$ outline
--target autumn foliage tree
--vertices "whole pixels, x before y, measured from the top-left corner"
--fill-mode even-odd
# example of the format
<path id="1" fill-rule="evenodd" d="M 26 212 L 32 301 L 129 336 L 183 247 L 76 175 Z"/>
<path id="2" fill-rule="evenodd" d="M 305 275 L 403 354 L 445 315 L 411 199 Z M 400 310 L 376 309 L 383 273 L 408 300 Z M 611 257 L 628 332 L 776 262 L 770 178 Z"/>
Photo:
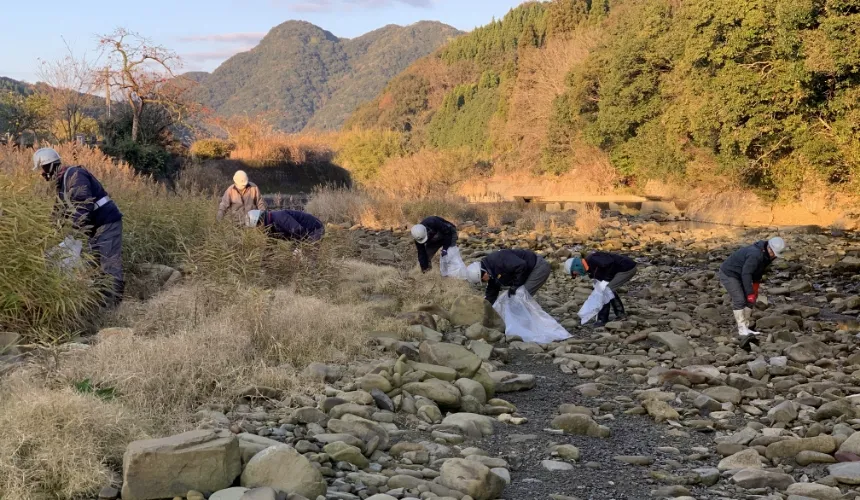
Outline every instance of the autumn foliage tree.
<path id="1" fill-rule="evenodd" d="M 153 44 L 150 40 L 121 27 L 112 33 L 101 38 L 100 44 L 108 62 L 102 78 L 107 80 L 107 84 L 120 93 L 131 110 L 132 118 L 131 140 L 137 142 L 140 135 L 140 124 L 145 108 L 151 105 L 158 105 L 181 117 L 185 110 L 181 96 L 184 92 L 184 86 L 175 84 L 175 71 L 182 65 L 176 54 L 167 48 Z"/>
<path id="2" fill-rule="evenodd" d="M 85 55 L 77 57 L 67 44 L 67 54 L 61 59 L 49 61 L 41 61 L 39 76 L 42 82 L 38 87 L 38 92 L 44 96 L 50 104 L 53 117 L 51 129 L 56 138 L 62 141 L 73 141 L 79 133 L 94 135 L 97 127 L 90 108 L 99 101 L 93 94 L 98 84 L 93 67 Z"/>

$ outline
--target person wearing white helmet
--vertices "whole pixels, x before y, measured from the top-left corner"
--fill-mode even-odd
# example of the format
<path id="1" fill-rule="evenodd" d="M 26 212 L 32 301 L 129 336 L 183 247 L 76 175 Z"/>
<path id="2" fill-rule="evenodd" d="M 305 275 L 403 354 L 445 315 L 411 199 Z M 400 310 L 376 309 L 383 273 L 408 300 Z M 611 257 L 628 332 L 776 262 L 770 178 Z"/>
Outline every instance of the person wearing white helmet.
<path id="1" fill-rule="evenodd" d="M 412 227 L 411 232 L 412 236 L 415 241 L 418 257 L 419 264 L 422 272 L 426 272 L 432 268 L 431 260 L 439 249 L 442 248 L 442 256 L 445 256 L 450 248 L 456 246 L 457 238 L 457 229 L 454 224 L 440 217 L 435 216 L 431 216 L 422 220 L 421 223 Z"/>
<path id="2" fill-rule="evenodd" d="M 234 182 L 225 192 L 219 205 L 217 216 L 218 221 L 223 219 L 226 214 L 230 219 L 240 223 L 246 220 L 247 214 L 253 209 L 264 211 L 267 207 L 257 185 L 249 181 L 248 175 L 243 171 L 240 170 L 235 173 L 233 178 Z"/>
<path id="3" fill-rule="evenodd" d="M 514 296 L 519 288 L 525 288 L 531 296 L 535 296 L 551 274 L 551 266 L 540 256 L 530 250 L 520 249 L 506 249 L 493 252 L 480 261 L 467 266 L 467 280 L 474 284 L 487 283 L 485 298 L 490 304 L 495 304 L 502 287 L 508 287 L 509 296 Z"/>
<path id="4" fill-rule="evenodd" d="M 124 279 L 122 261 L 122 213 L 97 178 L 82 166 L 63 166 L 59 154 L 53 148 L 41 148 L 33 154 L 34 170 L 39 171 L 44 180 L 56 183 L 57 202 L 55 206 L 55 214 L 69 220 L 74 228 L 82 231 L 88 236 L 90 250 L 104 273 L 112 277 L 112 290 L 107 299 L 107 305 L 116 305 L 121 301 L 124 291 Z"/>
<path id="5" fill-rule="evenodd" d="M 325 230 L 324 224 L 317 218 L 307 213 L 294 210 L 277 210 L 271 211 L 251 210 L 246 217 L 246 226 L 251 227 L 263 226 L 270 237 L 285 240 L 310 241 L 319 241 L 324 236 Z"/>
<path id="6" fill-rule="evenodd" d="M 755 306 L 758 296 L 760 284 L 764 274 L 775 259 L 780 257 L 786 249 L 786 244 L 782 237 L 775 237 L 765 241 L 760 241 L 736 251 L 721 265 L 719 272 L 719 280 L 730 296 L 735 320 L 738 328 L 738 333 L 745 345 L 760 333 L 750 329 L 752 310 Z"/>
<path id="7" fill-rule="evenodd" d="M 610 305 L 614 311 L 616 318 L 620 320 L 626 317 L 624 306 L 619 294 L 619 288 L 629 282 L 635 275 L 637 271 L 637 263 L 628 257 L 622 255 L 606 252 L 593 252 L 585 258 L 578 256 L 567 260 L 564 265 L 565 272 L 573 278 L 586 274 L 592 280 L 608 282 L 608 286 L 614 293 L 614 298 L 599 311 L 595 327 L 602 327 L 609 321 Z"/>

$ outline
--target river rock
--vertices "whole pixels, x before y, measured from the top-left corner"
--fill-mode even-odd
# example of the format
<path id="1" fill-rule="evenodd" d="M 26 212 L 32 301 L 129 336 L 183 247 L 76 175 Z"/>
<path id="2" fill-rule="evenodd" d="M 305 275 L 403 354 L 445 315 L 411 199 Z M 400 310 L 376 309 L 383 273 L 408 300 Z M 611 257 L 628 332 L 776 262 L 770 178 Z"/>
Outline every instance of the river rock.
<path id="1" fill-rule="evenodd" d="M 445 408 L 458 408 L 460 404 L 460 392 L 454 384 L 436 379 L 429 379 L 423 382 L 415 382 L 404 385 L 403 390 L 415 395 L 422 396 L 435 402 Z"/>
<path id="2" fill-rule="evenodd" d="M 793 361 L 804 364 L 813 363 L 818 360 L 823 358 L 830 357 L 830 348 L 822 342 L 817 340 L 805 340 L 797 343 L 785 349 L 784 354 Z"/>
<path id="3" fill-rule="evenodd" d="M 649 399 L 643 403 L 643 405 L 650 416 L 658 423 L 670 420 L 676 420 L 680 419 L 680 414 L 666 402 L 655 399 Z"/>
<path id="4" fill-rule="evenodd" d="M 794 483 L 794 479 L 788 474 L 755 469 L 744 469 L 732 476 L 732 481 L 738 486 L 745 489 L 772 488 L 782 491 Z"/>
<path id="5" fill-rule="evenodd" d="M 504 393 L 515 392 L 532 389 L 535 384 L 535 376 L 528 374 L 514 374 L 502 371 L 495 371 L 488 374 L 494 383 L 496 393 Z"/>
<path id="6" fill-rule="evenodd" d="M 226 431 L 196 430 L 165 438 L 135 441 L 128 445 L 123 460 L 123 480 L 122 497 L 131 500 L 148 500 L 168 497 L 183 496 L 190 490 L 213 492 L 228 488 L 241 472 L 241 462 L 238 438 Z"/>
<path id="7" fill-rule="evenodd" d="M 725 386 L 708 387 L 703 393 L 708 396 L 722 403 L 727 403 L 740 404 L 742 396 L 741 391 L 733 387 Z"/>
<path id="8" fill-rule="evenodd" d="M 440 471 L 439 482 L 444 486 L 471 496 L 475 500 L 491 500 L 499 497 L 506 484 L 502 478 L 493 473 L 487 466 L 475 461 L 454 458 L 444 461 Z"/>
<path id="9" fill-rule="evenodd" d="M 588 416 L 580 414 L 563 414 L 554 418 L 551 424 L 552 428 L 561 430 L 568 434 L 595 437 L 606 438 L 610 436 L 611 432 L 609 428 L 598 424 Z"/>
<path id="10" fill-rule="evenodd" d="M 480 404 L 484 404 L 488 401 L 484 386 L 475 380 L 462 378 L 455 381 L 455 386 L 459 389 L 462 396 L 469 396 L 474 397 Z"/>
<path id="11" fill-rule="evenodd" d="M 334 461 L 344 461 L 355 465 L 362 469 L 369 467 L 369 460 L 364 456 L 359 448 L 348 445 L 343 442 L 336 442 L 325 445 L 324 452 L 331 456 Z"/>
<path id="12" fill-rule="evenodd" d="M 786 490 L 786 494 L 810 498 L 818 500 L 841 500 L 843 496 L 839 488 L 816 483 L 793 483 Z"/>
<path id="13" fill-rule="evenodd" d="M 359 438 L 365 443 L 378 442 L 379 449 L 387 449 L 389 444 L 389 437 L 388 433 L 383 426 L 376 422 L 349 415 L 347 416 L 352 418 L 337 419 L 333 419 L 328 422 L 328 429 L 334 433 L 349 434 Z"/>
<path id="14" fill-rule="evenodd" d="M 476 355 L 464 347 L 459 345 L 440 342 L 425 342 L 420 343 L 419 350 L 420 362 L 444 366 L 455 370 L 459 378 L 472 378 L 481 366 L 481 359 Z"/>
<path id="15" fill-rule="evenodd" d="M 860 462 L 848 462 L 846 463 L 842 463 L 830 465 L 828 469 L 829 474 L 840 483 L 850 485 L 860 485 Z"/>
<path id="16" fill-rule="evenodd" d="M 823 453 L 833 453 L 836 449 L 836 441 L 832 436 L 822 435 L 810 438 L 790 439 L 774 442 L 767 446 L 766 455 L 768 459 L 781 458 L 789 458 L 794 457 L 802 451 L 813 451 Z"/>
<path id="17" fill-rule="evenodd" d="M 475 295 L 464 295 L 455 299 L 450 311 L 450 319 L 453 326 L 469 326 L 476 323 L 479 323 L 488 328 L 504 331 L 504 322 L 498 314 L 492 307 L 483 297 Z"/>
<path id="18" fill-rule="evenodd" d="M 721 460 L 717 467 L 721 471 L 748 469 L 762 469 L 761 455 L 753 447 L 734 454 Z"/>
<path id="19" fill-rule="evenodd" d="M 457 371 L 446 366 L 410 361 L 408 364 L 414 371 L 422 371 L 435 378 L 446 381 L 451 382 L 455 381 L 458 378 Z"/>
<path id="20" fill-rule="evenodd" d="M 465 435 L 475 439 L 479 439 L 493 434 L 493 425 L 494 419 L 488 416 L 471 413 L 452 413 L 442 421 L 442 425 L 451 425 L 457 427 L 462 430 Z"/>
<path id="21" fill-rule="evenodd" d="M 690 355 L 693 353 L 693 349 L 689 342 L 686 338 L 671 332 L 653 332 L 648 335 L 649 339 L 660 343 L 666 346 L 670 350 L 676 354 L 685 357 Z"/>
<path id="22" fill-rule="evenodd" d="M 306 458 L 291 448 L 285 447 L 270 447 L 253 457 L 242 472 L 241 485 L 248 488 L 270 487 L 276 490 L 298 494 L 308 498 L 315 498 L 326 493 L 327 487 L 322 475 Z"/>
<path id="23" fill-rule="evenodd" d="M 837 460 L 832 456 L 830 454 L 812 451 L 800 451 L 795 458 L 798 465 L 805 466 L 816 463 L 824 463 L 828 464 L 837 462 Z"/>

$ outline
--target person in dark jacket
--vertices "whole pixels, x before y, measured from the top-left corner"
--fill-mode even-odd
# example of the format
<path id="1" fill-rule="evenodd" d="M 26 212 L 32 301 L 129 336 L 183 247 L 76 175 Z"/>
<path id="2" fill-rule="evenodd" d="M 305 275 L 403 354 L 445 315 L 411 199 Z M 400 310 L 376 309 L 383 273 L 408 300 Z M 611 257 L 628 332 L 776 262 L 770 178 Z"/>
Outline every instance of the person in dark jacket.
<path id="1" fill-rule="evenodd" d="M 609 319 L 610 305 L 613 309 L 617 319 L 622 319 L 626 316 L 623 303 L 618 293 L 618 289 L 630 281 L 635 275 L 637 271 L 637 263 L 626 256 L 605 252 L 595 252 L 584 258 L 573 258 L 566 261 L 564 266 L 567 273 L 573 277 L 585 275 L 594 280 L 608 282 L 608 287 L 614 292 L 614 297 L 610 303 L 605 305 L 599 312 L 595 326 L 599 327 L 605 325 Z"/>
<path id="2" fill-rule="evenodd" d="M 283 210 L 269 211 L 251 210 L 246 218 L 248 227 L 264 226 L 271 237 L 280 239 L 304 241 L 319 241 L 323 237 L 325 230 L 324 224 L 317 218 L 307 213 L 293 210 Z"/>
<path id="3" fill-rule="evenodd" d="M 523 287 L 534 297 L 547 280 L 551 272 L 551 266 L 542 257 L 531 251 L 520 249 L 511 250 L 506 249 L 493 252 L 480 261 L 472 264 L 467 268 L 468 280 L 474 284 L 482 282 L 488 283 L 485 298 L 491 305 L 495 303 L 502 287 L 509 287 L 509 295 L 514 296 L 518 289 Z"/>
<path id="4" fill-rule="evenodd" d="M 760 333 L 753 331 L 749 328 L 752 311 L 758 296 L 759 286 L 764 274 L 772 262 L 782 254 L 786 247 L 785 241 L 779 237 L 774 237 L 767 241 L 760 241 L 736 251 L 720 266 L 719 279 L 731 298 L 733 312 L 738 328 L 738 334 L 743 340 Z"/>
<path id="5" fill-rule="evenodd" d="M 254 209 L 264 211 L 267 207 L 265 201 L 260 193 L 259 188 L 253 183 L 249 181 L 247 174 L 240 170 L 235 173 L 233 179 L 235 183 L 226 190 L 219 205 L 217 216 L 217 220 L 222 220 L 226 214 L 229 219 L 241 224 L 246 218 L 248 213 Z"/>
<path id="6" fill-rule="evenodd" d="M 411 230 L 411 234 L 415 240 L 419 264 L 422 272 L 426 272 L 432 268 L 431 260 L 439 249 L 442 248 L 442 256 L 445 256 L 449 248 L 456 246 L 457 238 L 457 229 L 455 225 L 441 217 L 431 216 L 422 220 L 420 224 L 413 226 Z"/>
<path id="7" fill-rule="evenodd" d="M 106 298 L 106 305 L 117 305 L 122 299 L 124 288 L 124 281 L 122 257 L 122 214 L 97 178 L 82 166 L 63 166 L 59 155 L 53 148 L 43 148 L 36 151 L 33 156 L 34 170 L 41 170 L 41 175 L 45 180 L 56 184 L 57 199 L 54 210 L 56 216 L 70 221 L 75 229 L 81 230 L 89 237 L 88 245 L 102 272 L 112 277 L 112 289 Z"/>

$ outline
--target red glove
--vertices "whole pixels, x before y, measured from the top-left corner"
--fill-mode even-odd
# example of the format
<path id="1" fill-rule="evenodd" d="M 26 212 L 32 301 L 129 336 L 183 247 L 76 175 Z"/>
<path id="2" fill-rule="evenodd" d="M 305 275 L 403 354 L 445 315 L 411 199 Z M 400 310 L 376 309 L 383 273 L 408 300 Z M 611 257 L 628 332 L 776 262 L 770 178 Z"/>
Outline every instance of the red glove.
<path id="1" fill-rule="evenodd" d="M 757 297 L 755 294 L 749 294 L 746 299 L 748 304 L 755 304 Z"/>
<path id="2" fill-rule="evenodd" d="M 753 283 L 753 294 L 757 297 L 759 293 L 760 283 Z"/>

